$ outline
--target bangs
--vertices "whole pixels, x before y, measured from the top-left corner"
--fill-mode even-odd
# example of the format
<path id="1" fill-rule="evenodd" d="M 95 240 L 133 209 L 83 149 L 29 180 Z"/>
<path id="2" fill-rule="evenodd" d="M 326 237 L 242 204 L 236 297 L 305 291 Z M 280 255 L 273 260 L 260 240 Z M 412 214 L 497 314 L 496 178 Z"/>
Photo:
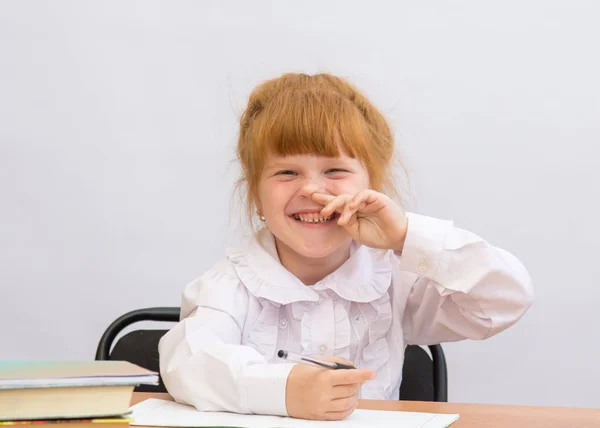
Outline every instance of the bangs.
<path id="1" fill-rule="evenodd" d="M 296 155 L 313 155 L 338 158 L 343 150 L 349 157 L 357 158 L 362 162 L 368 162 L 368 130 L 362 114 L 351 101 L 332 91 L 289 90 L 275 96 L 258 117 L 250 133 L 255 154 L 265 158 L 268 154 L 281 156 Z"/>
<path id="2" fill-rule="evenodd" d="M 241 117 L 237 148 L 237 156 L 242 168 L 237 184 L 239 189 L 245 191 L 247 214 L 252 225 L 260 205 L 259 188 L 265 164 L 270 156 L 310 155 L 333 158 L 346 155 L 356 159 L 365 167 L 369 176 L 370 188 L 379 191 L 389 190 L 396 195 L 391 167 L 394 150 L 394 138 L 388 122 L 369 100 L 352 85 L 343 79 L 327 73 L 312 75 L 300 73 L 287 73 L 277 78 L 266 81 L 255 88 L 249 96 L 248 104 Z"/>

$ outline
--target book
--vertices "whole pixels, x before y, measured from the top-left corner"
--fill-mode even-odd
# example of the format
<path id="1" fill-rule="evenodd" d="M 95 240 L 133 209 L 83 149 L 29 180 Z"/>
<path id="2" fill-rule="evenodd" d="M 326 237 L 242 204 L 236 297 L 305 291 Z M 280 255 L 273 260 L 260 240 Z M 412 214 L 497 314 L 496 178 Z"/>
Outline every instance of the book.
<path id="1" fill-rule="evenodd" d="M 140 384 L 158 384 L 158 374 L 124 361 L 67 361 L 63 362 L 41 361 L 0 361 L 0 420 L 9 421 L 43 419 L 65 419 L 70 418 L 89 419 L 128 414 L 129 405 L 134 387 Z"/>
<path id="2" fill-rule="evenodd" d="M 124 418 L 108 418 L 106 419 L 62 419 L 40 420 L 0 421 L 0 427 L 21 428 L 41 428 L 40 425 L 61 424 L 60 428 L 129 428 L 130 419 Z M 91 426 L 91 424 L 96 424 L 95 427 Z"/>
<path id="3" fill-rule="evenodd" d="M 276 416 L 239 414 L 224 412 L 200 412 L 193 407 L 170 401 L 157 399 L 148 399 L 131 407 L 132 426 L 159 427 L 211 427 L 256 428 L 273 427 L 284 428 L 330 428 L 340 426 L 344 426 L 356 428 L 399 428 L 446 428 L 459 419 L 459 414 L 442 414 L 396 411 L 367 410 L 357 409 L 348 417 L 342 421 L 321 421 L 307 420 Z"/>

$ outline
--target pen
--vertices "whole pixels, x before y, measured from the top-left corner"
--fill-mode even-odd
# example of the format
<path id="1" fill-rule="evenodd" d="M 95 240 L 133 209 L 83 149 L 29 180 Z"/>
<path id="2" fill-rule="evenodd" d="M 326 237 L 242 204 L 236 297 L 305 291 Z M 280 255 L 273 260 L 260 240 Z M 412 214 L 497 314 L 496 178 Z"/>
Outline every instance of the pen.
<path id="1" fill-rule="evenodd" d="M 299 363 L 303 363 L 313 365 L 320 367 L 332 369 L 355 369 L 354 366 L 336 362 L 316 359 L 296 354 L 283 350 L 279 350 L 277 354 L 279 358 L 290 361 Z"/>

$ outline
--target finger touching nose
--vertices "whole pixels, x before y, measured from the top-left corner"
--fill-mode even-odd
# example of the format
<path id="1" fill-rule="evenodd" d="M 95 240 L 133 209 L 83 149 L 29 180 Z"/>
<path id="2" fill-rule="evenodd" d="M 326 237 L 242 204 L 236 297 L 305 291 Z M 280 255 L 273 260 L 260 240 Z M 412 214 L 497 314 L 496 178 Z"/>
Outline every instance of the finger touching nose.
<path id="1" fill-rule="evenodd" d="M 321 193 L 327 193 L 323 187 L 318 184 L 314 183 L 309 183 L 302 186 L 301 191 L 301 195 L 307 198 L 307 199 L 311 199 L 312 195 L 313 194 L 318 192 Z"/>

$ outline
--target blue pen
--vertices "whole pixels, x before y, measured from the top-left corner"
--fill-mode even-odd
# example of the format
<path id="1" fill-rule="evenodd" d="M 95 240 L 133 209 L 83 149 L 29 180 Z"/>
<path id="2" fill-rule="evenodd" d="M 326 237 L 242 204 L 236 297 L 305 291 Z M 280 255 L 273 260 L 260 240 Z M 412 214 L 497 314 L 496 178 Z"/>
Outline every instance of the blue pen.
<path id="1" fill-rule="evenodd" d="M 279 358 L 290 361 L 299 363 L 303 363 L 312 365 L 324 368 L 335 369 L 355 369 L 355 366 L 334 362 L 332 361 L 320 360 L 296 354 L 283 350 L 279 350 L 277 354 Z"/>

